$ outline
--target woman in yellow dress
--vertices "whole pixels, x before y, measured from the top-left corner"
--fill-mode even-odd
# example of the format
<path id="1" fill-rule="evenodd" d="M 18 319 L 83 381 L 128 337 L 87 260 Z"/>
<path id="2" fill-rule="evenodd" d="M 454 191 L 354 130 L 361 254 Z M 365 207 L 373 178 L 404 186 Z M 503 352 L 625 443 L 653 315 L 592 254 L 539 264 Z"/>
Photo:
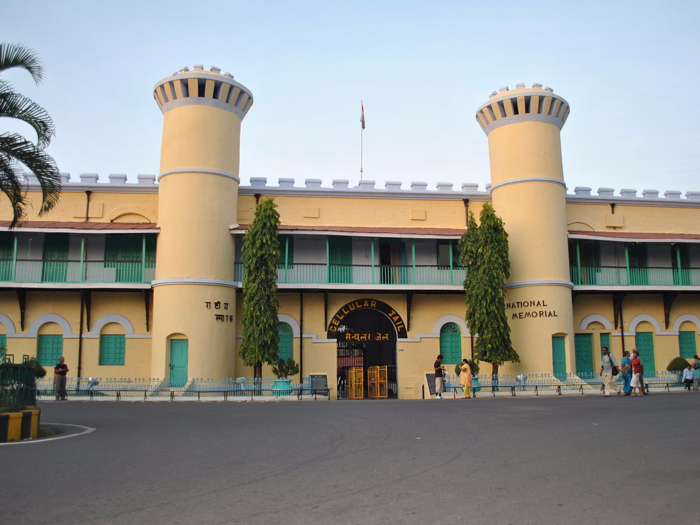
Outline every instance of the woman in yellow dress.
<path id="1" fill-rule="evenodd" d="M 471 369 L 468 360 L 465 358 L 460 366 L 460 383 L 464 391 L 464 395 L 463 398 L 472 398 L 472 388 L 473 384 L 472 380 Z"/>

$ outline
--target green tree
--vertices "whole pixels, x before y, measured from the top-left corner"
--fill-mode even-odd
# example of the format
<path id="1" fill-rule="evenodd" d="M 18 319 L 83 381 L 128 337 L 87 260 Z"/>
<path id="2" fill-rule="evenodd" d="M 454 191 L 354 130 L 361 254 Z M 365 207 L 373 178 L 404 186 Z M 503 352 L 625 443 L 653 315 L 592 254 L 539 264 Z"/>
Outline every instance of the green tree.
<path id="1" fill-rule="evenodd" d="M 27 97 L 16 92 L 10 83 L 0 79 L 0 116 L 16 119 L 24 122 L 33 128 L 37 136 L 36 142 L 29 141 L 20 134 L 7 132 L 0 134 L 0 190 L 8 197 L 13 211 L 12 228 L 20 221 L 25 219 L 27 206 L 26 197 L 16 171 L 27 167 L 37 178 L 42 190 L 42 200 L 39 215 L 52 209 L 57 202 L 61 191 L 61 183 L 59 171 L 54 161 L 45 151 L 55 133 L 54 123 L 46 111 Z M 27 71 L 38 85 L 43 78 L 43 68 L 36 54 L 22 45 L 14 44 L 0 43 L 0 73 L 11 68 L 21 68 Z"/>
<path id="2" fill-rule="evenodd" d="M 243 340 L 239 352 L 246 366 L 254 366 L 254 378 L 262 378 L 262 365 L 276 363 L 279 357 L 278 311 L 279 305 L 277 297 L 277 266 L 280 256 L 278 236 L 279 224 L 279 214 L 276 209 L 273 199 L 262 199 L 257 207 L 254 219 L 244 237 L 243 252 L 244 275 L 243 286 L 244 297 L 242 318 Z"/>
<path id="3" fill-rule="evenodd" d="M 475 360 L 492 363 L 492 374 L 498 374 L 498 367 L 509 361 L 519 362 L 519 356 L 512 346 L 505 308 L 505 282 L 510 274 L 508 235 L 501 220 L 488 202 L 482 209 L 480 216 L 480 224 L 477 225 L 474 215 L 470 213 L 468 227 L 459 242 L 460 260 L 463 265 L 468 267 L 464 285 L 467 310 L 465 318 L 471 333 L 478 336 L 475 345 Z"/>

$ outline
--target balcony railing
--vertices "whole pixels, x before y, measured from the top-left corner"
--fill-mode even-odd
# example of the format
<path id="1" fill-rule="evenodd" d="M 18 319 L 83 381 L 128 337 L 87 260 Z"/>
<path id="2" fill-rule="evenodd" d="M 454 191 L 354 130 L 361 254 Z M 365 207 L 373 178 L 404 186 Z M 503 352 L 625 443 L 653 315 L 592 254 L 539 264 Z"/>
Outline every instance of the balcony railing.
<path id="1" fill-rule="evenodd" d="M 37 283 L 149 283 L 154 279 L 155 271 L 155 261 L 149 261 L 60 261 L 38 260 L 15 260 L 0 260 L 0 282 Z"/>
<path id="2" fill-rule="evenodd" d="M 588 286 L 700 286 L 700 268 L 677 269 L 652 267 L 642 268 L 634 268 L 599 266 L 595 267 L 570 267 L 570 273 L 573 285 Z"/>
<path id="3" fill-rule="evenodd" d="M 454 285 L 461 286 L 466 276 L 466 267 L 451 267 L 420 265 L 412 266 L 332 265 L 308 263 L 279 265 L 277 270 L 278 284 L 346 284 L 369 285 L 412 285 L 433 286 Z M 235 263 L 235 278 L 236 282 L 242 282 L 244 276 L 243 263 Z"/>

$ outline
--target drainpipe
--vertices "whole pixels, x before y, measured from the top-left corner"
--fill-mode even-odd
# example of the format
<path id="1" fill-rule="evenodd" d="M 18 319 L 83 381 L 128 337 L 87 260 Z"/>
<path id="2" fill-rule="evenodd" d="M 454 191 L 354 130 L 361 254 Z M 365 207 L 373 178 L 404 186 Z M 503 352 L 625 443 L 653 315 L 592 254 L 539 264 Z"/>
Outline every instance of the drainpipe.
<path id="1" fill-rule="evenodd" d="M 85 221 L 86 223 L 89 219 L 89 215 L 90 199 L 92 192 L 91 190 L 87 190 L 85 191 L 86 197 L 86 206 L 85 217 Z"/>
<path id="2" fill-rule="evenodd" d="M 468 225 L 469 217 L 469 204 L 470 200 L 468 199 L 463 199 L 463 201 L 465 208 L 465 225 Z"/>
<path id="3" fill-rule="evenodd" d="M 303 317 L 304 308 L 303 310 L 304 298 L 303 293 L 300 293 L 300 320 L 299 318 L 300 329 L 300 382 L 303 383 L 303 346 L 304 316 Z"/>
<path id="4" fill-rule="evenodd" d="M 83 336 L 84 314 L 84 308 L 85 304 L 83 292 L 81 290 L 80 318 L 79 323 L 79 330 L 78 353 L 78 362 L 77 377 L 79 381 L 81 377 L 82 363 L 82 352 Z M 79 388 L 79 383 L 78 384 L 78 390 Z"/>

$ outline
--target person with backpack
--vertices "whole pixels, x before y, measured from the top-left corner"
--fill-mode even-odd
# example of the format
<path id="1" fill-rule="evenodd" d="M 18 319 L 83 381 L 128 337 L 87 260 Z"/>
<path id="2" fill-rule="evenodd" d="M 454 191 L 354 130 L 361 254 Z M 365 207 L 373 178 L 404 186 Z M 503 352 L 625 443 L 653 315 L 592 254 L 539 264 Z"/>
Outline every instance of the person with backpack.
<path id="1" fill-rule="evenodd" d="M 604 377 L 604 393 L 605 397 L 610 397 L 611 390 L 615 390 L 618 396 L 622 393 L 620 387 L 613 378 L 619 373 L 619 366 L 613 355 L 609 351 L 608 347 L 603 347 L 602 350 L 603 353 L 601 366 L 600 375 Z"/>

